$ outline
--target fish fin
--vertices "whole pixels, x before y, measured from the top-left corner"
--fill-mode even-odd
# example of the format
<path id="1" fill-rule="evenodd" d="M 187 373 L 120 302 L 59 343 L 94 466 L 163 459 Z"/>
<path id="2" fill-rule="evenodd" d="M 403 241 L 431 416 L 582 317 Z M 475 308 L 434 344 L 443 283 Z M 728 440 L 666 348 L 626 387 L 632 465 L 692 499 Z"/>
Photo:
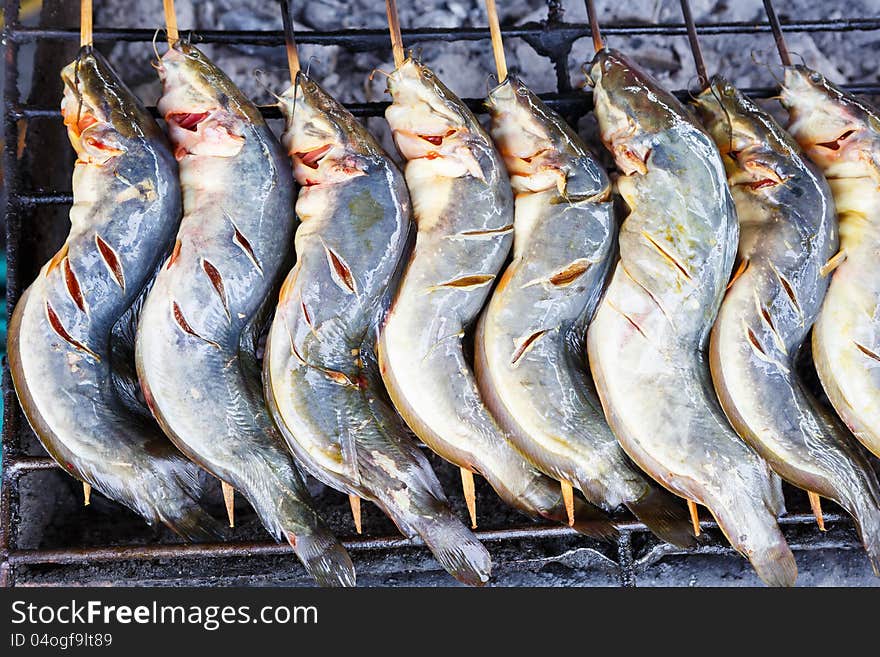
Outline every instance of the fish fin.
<path id="1" fill-rule="evenodd" d="M 662 488 L 652 484 L 644 495 L 637 500 L 627 502 L 626 506 L 640 520 L 659 538 L 680 548 L 687 548 L 694 547 L 697 543 L 691 525 L 688 512 L 684 504 L 677 498 Z"/>
<path id="2" fill-rule="evenodd" d="M 353 587 L 356 582 L 355 568 L 348 553 L 341 543 L 327 530 L 322 528 L 314 529 L 310 534 L 297 536 L 291 532 L 287 533 L 287 539 L 306 569 L 320 587 Z"/>
<path id="3" fill-rule="evenodd" d="M 771 543 L 747 556 L 760 579 L 769 586 L 776 587 L 792 587 L 796 582 L 798 571 L 794 556 L 785 540 L 780 533 L 780 541 Z"/>
<path id="4" fill-rule="evenodd" d="M 717 504 L 713 501 L 701 502 L 710 510 L 717 521 L 720 528 L 736 550 L 748 558 L 759 577 L 767 586 L 782 587 L 794 586 L 798 571 L 794 556 L 777 523 L 772 495 L 756 496 L 747 497 L 744 490 L 742 495 L 737 497 L 733 505 Z"/>
<path id="5" fill-rule="evenodd" d="M 227 534 L 222 524 L 195 503 L 191 505 L 178 507 L 172 515 L 165 512 L 159 512 L 159 517 L 162 522 L 178 535 L 191 542 L 202 542 L 213 541 L 225 538 Z"/>
<path id="6" fill-rule="evenodd" d="M 875 576 L 880 577 L 880 510 L 877 499 L 872 495 L 862 495 L 854 504 L 848 505 L 853 507 L 850 511 L 856 521 L 857 527 Z"/>
<path id="7" fill-rule="evenodd" d="M 618 539 L 619 533 L 608 514 L 596 507 L 575 496 L 574 503 L 574 523 L 571 525 L 578 533 L 595 538 L 610 541 Z M 552 519 L 568 525 L 568 515 L 563 502 L 554 511 L 562 511 Z"/>
<path id="8" fill-rule="evenodd" d="M 473 586 L 482 586 L 489 581 L 491 574 L 491 558 L 487 550 L 461 520 L 447 506 L 445 499 L 436 499 L 427 489 L 417 492 L 412 484 L 406 487 L 410 497 L 421 498 L 409 500 L 405 510 L 389 503 L 387 499 L 381 505 L 383 509 L 406 534 L 413 532 L 419 535 L 438 561 L 446 571 L 462 583 Z"/>

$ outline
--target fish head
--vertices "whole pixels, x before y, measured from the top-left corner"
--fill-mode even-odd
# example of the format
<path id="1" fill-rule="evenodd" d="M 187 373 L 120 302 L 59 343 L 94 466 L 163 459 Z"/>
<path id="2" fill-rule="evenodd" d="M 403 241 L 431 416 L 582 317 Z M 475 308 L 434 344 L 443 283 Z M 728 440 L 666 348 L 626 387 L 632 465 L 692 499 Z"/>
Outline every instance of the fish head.
<path id="1" fill-rule="evenodd" d="M 375 154 L 379 148 L 360 123 L 330 95 L 305 73 L 299 72 L 295 82 L 280 98 L 280 105 L 287 124 L 281 140 L 293 162 L 294 174 L 299 185 L 308 186 L 342 181 L 358 175 L 364 175 L 368 156 Z"/>
<path id="2" fill-rule="evenodd" d="M 475 117 L 452 92 L 448 90 L 427 66 L 410 57 L 388 76 L 388 90 L 392 96 L 392 102 L 386 111 L 386 119 L 390 125 L 395 142 L 400 152 L 407 160 L 424 159 L 435 162 L 435 174 L 458 177 L 468 174 L 483 179 L 482 170 L 471 148 L 475 134 L 482 131 Z"/>
<path id="3" fill-rule="evenodd" d="M 600 130 L 600 137 L 613 156 L 620 170 L 627 175 L 647 172 L 647 161 L 650 155 L 655 134 L 668 130 L 672 126 L 676 112 L 669 107 L 678 107 L 678 101 L 662 88 L 656 81 L 616 50 L 603 48 L 595 56 L 589 67 L 587 79 L 594 89 L 593 99 Z"/>
<path id="4" fill-rule="evenodd" d="M 158 103 L 159 110 L 166 121 L 171 139 L 175 146 L 175 154 L 178 160 L 188 154 L 231 158 L 243 149 L 248 123 L 263 124 L 262 117 L 252 109 L 251 103 L 239 102 L 241 93 L 223 72 L 218 69 L 197 47 L 183 41 L 176 41 L 159 60 L 157 70 L 163 85 L 163 93 Z"/>
<path id="5" fill-rule="evenodd" d="M 790 118 L 789 129 L 812 160 L 824 170 L 837 166 L 837 173 L 847 175 L 839 167 L 860 167 L 866 162 L 872 162 L 873 155 L 880 147 L 880 120 L 869 108 L 845 93 L 820 73 L 802 65 L 787 66 L 781 92 L 781 103 L 788 110 Z"/>
<path id="6" fill-rule="evenodd" d="M 131 95 L 124 88 L 102 55 L 92 48 L 84 47 L 73 62 L 64 67 L 61 73 L 64 88 L 61 106 L 61 113 L 71 141 L 80 161 L 95 164 L 103 164 L 126 150 L 128 140 L 136 136 L 133 131 L 135 121 L 139 118 L 137 114 L 143 111 L 130 101 Z"/>
<path id="7" fill-rule="evenodd" d="M 774 188 L 796 172 L 790 170 L 796 161 L 793 157 L 798 151 L 797 146 L 786 134 L 749 99 L 724 78 L 716 75 L 694 101 L 698 114 L 717 145 L 726 169 L 729 183 L 763 194 L 772 194 Z"/>
<path id="8" fill-rule="evenodd" d="M 509 77 L 489 92 L 486 104 L 491 118 L 491 133 L 497 147 L 505 162 L 514 190 L 519 193 L 544 191 L 556 187 L 561 194 L 565 192 L 566 174 L 563 168 L 562 152 L 567 148 L 558 129 L 554 129 L 543 105 L 523 82 L 514 77 Z"/>

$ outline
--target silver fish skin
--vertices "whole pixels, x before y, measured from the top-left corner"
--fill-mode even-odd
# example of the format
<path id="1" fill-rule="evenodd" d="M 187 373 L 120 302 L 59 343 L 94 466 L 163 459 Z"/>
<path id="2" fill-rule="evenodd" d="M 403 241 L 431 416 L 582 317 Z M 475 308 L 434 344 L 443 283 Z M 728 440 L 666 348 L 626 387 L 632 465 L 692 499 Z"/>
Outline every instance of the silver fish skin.
<path id="1" fill-rule="evenodd" d="M 795 370 L 795 358 L 816 317 L 830 281 L 821 268 L 838 250 L 837 222 L 830 188 L 819 170 L 803 156 L 795 141 L 768 115 L 726 81 L 717 75 L 695 101 L 699 113 L 722 154 L 740 225 L 738 275 L 729 287 L 710 336 L 710 366 L 718 397 L 733 427 L 783 478 L 793 484 L 836 501 L 856 518 L 875 572 L 880 561 L 880 486 L 872 469 L 845 426 L 809 392 Z"/>
<path id="2" fill-rule="evenodd" d="M 410 58 L 391 74 L 387 82 L 393 101 L 385 113 L 398 147 L 407 162 L 405 172 L 417 228 L 416 243 L 379 336 L 378 353 L 381 373 L 394 405 L 412 430 L 434 451 L 454 464 L 483 475 L 505 502 L 531 516 L 568 522 L 560 487 L 523 458 L 488 411 L 464 352 L 464 336 L 479 314 L 510 250 L 513 233 L 513 205 L 510 184 L 503 162 L 473 113 L 438 80 L 430 69 Z M 611 537 L 616 532 L 607 519 L 578 499 L 575 526 L 582 532 Z"/>
<path id="3" fill-rule="evenodd" d="M 793 585 L 797 574 L 795 560 L 776 522 L 783 505 L 779 483 L 766 463 L 732 430 L 715 396 L 707 360 L 707 342 L 735 257 L 738 238 L 737 218 L 722 162 L 711 138 L 671 93 L 617 51 L 604 49 L 595 56 L 590 69 L 601 136 L 621 172 L 617 189 L 630 209 L 619 235 L 620 259 L 587 334 L 590 367 L 609 423 L 625 451 L 641 468 L 673 492 L 707 506 L 734 547 L 749 559 L 763 581 L 771 585 Z"/>
<path id="4" fill-rule="evenodd" d="M 823 386 L 837 412 L 861 443 L 880 458 L 880 260 L 877 256 L 880 249 L 880 111 L 865 101 L 843 91 L 819 73 L 801 65 L 786 68 L 780 100 L 790 113 L 788 129 L 810 158 L 824 173 L 832 190 L 838 214 L 841 264 L 834 270 L 828 292 L 813 330 L 813 358 Z"/>
<path id="5" fill-rule="evenodd" d="M 159 424 L 185 454 L 247 497 L 272 537 L 288 541 L 308 571 L 321 585 L 353 585 L 355 576 L 349 556 L 315 511 L 300 474 L 265 405 L 256 350 L 259 336 L 288 262 L 294 227 L 292 207 L 293 184 L 289 163 L 276 139 L 253 104 L 194 46 L 178 41 L 162 58 L 159 68 L 164 90 L 158 106 L 167 123 L 180 165 L 184 215 L 173 252 L 163 266 L 145 303 L 137 334 L 136 359 L 143 392 Z"/>
<path id="6" fill-rule="evenodd" d="M 74 203 L 70 211 L 71 229 L 61 250 L 47 263 L 16 305 L 9 329 L 8 353 L 12 378 L 27 419 L 49 453 L 65 470 L 108 497 L 133 509 L 151 524 L 162 522 L 187 539 L 198 540 L 220 536 L 220 525 L 200 508 L 199 469 L 180 454 L 162 433 L 136 395 L 137 385 L 132 363 L 116 357 L 133 349 L 128 335 L 133 311 L 178 228 L 181 206 L 176 163 L 160 127 L 97 51 L 83 48 L 76 59 L 63 69 L 64 95 L 61 108 L 70 139 L 78 155 L 73 176 Z"/>
<path id="7" fill-rule="evenodd" d="M 292 159 L 296 179 L 301 185 L 296 207 L 301 223 L 296 233 L 296 263 L 282 287 L 264 358 L 264 385 L 267 402 L 292 451 L 314 477 L 335 488 L 376 503 L 410 539 L 420 536 L 447 570 L 464 584 L 481 585 L 489 580 L 492 561 L 484 547 L 452 511 L 431 466 L 386 398 L 374 353 L 379 321 L 387 308 L 395 276 L 405 253 L 411 227 L 411 205 L 402 173 L 361 124 L 350 113 L 306 75 L 300 72 L 295 83 L 281 98 L 287 126 L 282 140 Z"/>
<path id="8" fill-rule="evenodd" d="M 626 456 L 607 424 L 589 375 L 585 355 L 586 326 L 593 315 L 615 254 L 616 225 L 611 200 L 611 183 L 606 173 L 577 134 L 518 79 L 510 77 L 489 93 L 490 132 L 506 165 L 515 194 L 515 208 L 513 256 L 480 319 L 475 340 L 476 377 L 487 405 L 521 452 L 547 475 L 574 484 L 590 502 L 609 511 L 625 504 L 661 537 L 684 548 L 695 543 L 688 514 L 681 501 L 640 472 Z"/>

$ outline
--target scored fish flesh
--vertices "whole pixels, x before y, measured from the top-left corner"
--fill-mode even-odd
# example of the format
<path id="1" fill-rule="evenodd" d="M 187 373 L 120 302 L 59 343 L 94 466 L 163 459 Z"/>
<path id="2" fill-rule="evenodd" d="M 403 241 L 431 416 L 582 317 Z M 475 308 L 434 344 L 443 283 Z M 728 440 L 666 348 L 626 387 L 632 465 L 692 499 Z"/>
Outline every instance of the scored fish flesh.
<path id="1" fill-rule="evenodd" d="M 725 80 L 716 76 L 695 103 L 723 158 L 740 225 L 739 266 L 723 302 L 710 337 L 710 367 L 720 402 L 735 429 L 783 478 L 793 484 L 836 501 L 856 518 L 875 571 L 880 563 L 880 487 L 872 469 L 846 427 L 810 393 L 795 370 L 795 358 L 818 313 L 830 279 L 821 269 L 838 250 L 837 222 L 831 192 L 821 172 L 804 158 L 793 139 L 770 117 Z"/>
<path id="2" fill-rule="evenodd" d="M 627 458 L 607 424 L 587 370 L 585 347 L 586 327 L 595 310 L 615 252 L 616 225 L 611 200 L 611 183 L 606 173 L 575 132 L 520 81 L 510 77 L 489 93 L 490 132 L 505 162 L 516 195 L 513 260 L 504 273 L 480 319 L 475 342 L 475 360 L 478 383 L 489 408 L 522 453 L 547 475 L 575 485 L 591 503 L 611 511 L 625 504 L 659 536 L 682 547 L 695 543 L 685 504 L 640 472 Z"/>
<path id="3" fill-rule="evenodd" d="M 180 165 L 184 215 L 173 251 L 163 266 L 145 303 L 137 335 L 137 366 L 146 399 L 161 426 L 182 451 L 248 499 L 272 537 L 287 540 L 314 579 L 322 585 L 353 585 L 355 572 L 347 553 L 316 513 L 298 470 L 264 403 L 257 348 L 284 271 L 289 267 L 294 224 L 292 207 L 293 183 L 288 160 L 255 106 L 196 47 L 177 41 L 162 58 L 158 68 L 164 90 L 158 106 L 167 123 Z"/>
<path id="4" fill-rule="evenodd" d="M 301 222 L 296 234 L 297 262 L 284 283 L 266 347 L 264 381 L 266 401 L 293 452 L 312 475 L 337 489 L 375 502 L 409 538 L 421 537 L 449 573 L 467 584 L 481 585 L 488 581 L 491 568 L 489 553 L 451 510 L 431 466 L 387 400 L 374 355 L 377 327 L 388 305 L 392 285 L 406 249 L 411 227 L 411 207 L 403 175 L 363 126 L 353 116 L 301 71 L 294 85 L 282 97 L 281 106 L 287 122 L 283 142 L 292 158 L 296 180 L 302 185 L 295 208 Z"/>
<path id="5" fill-rule="evenodd" d="M 418 231 L 415 246 L 379 337 L 378 352 L 382 376 L 396 407 L 413 431 L 433 450 L 456 465 L 484 476 L 504 501 L 530 515 L 566 523 L 567 515 L 559 485 L 529 464 L 513 446 L 487 409 L 464 353 L 465 332 L 478 315 L 509 252 L 514 231 L 511 186 L 502 161 L 474 114 L 425 67 L 410 57 L 387 80 L 393 102 L 385 113 L 397 145 L 407 162 L 405 172 Z M 612 536 L 616 531 L 597 511 L 577 499 L 575 527 L 587 533 Z"/>
<path id="6" fill-rule="evenodd" d="M 707 342 L 737 251 L 738 227 L 734 205 L 726 183 L 724 167 L 712 141 L 678 100 L 621 54 L 606 48 L 597 53 L 590 67 L 595 106 L 602 139 L 621 171 L 617 186 L 630 211 L 619 232 L 620 260 L 588 331 L 589 362 L 606 416 L 623 448 L 640 467 L 673 492 L 707 506 L 734 547 L 749 559 L 762 579 L 770 585 L 793 585 L 797 574 L 795 560 L 776 522 L 783 505 L 780 483 L 765 462 L 742 441 L 729 424 L 714 394 L 706 354 Z"/>
<path id="7" fill-rule="evenodd" d="M 833 193 L 839 219 L 840 251 L 831 265 L 838 263 L 813 331 L 813 357 L 822 384 L 837 412 L 859 440 L 874 454 L 880 458 L 880 257 L 880 111 L 858 98 L 843 91 L 819 73 L 802 66 L 786 67 L 780 100 L 790 113 L 789 131 L 808 155 L 824 172 Z"/>
<path id="8" fill-rule="evenodd" d="M 61 73 L 65 88 L 61 112 L 77 157 L 73 178 L 74 203 L 70 211 L 71 229 L 63 246 L 45 266 L 17 304 L 10 324 L 8 349 L 11 375 L 26 417 L 47 450 L 66 471 L 143 516 L 151 524 L 161 522 L 188 539 L 205 539 L 220 535 L 220 525 L 200 508 L 197 501 L 202 493 L 199 468 L 181 455 L 161 432 L 137 396 L 138 384 L 134 374 L 132 328 L 143 292 L 172 241 L 180 219 L 181 202 L 176 163 L 160 127 L 98 52 L 86 47 Z"/>

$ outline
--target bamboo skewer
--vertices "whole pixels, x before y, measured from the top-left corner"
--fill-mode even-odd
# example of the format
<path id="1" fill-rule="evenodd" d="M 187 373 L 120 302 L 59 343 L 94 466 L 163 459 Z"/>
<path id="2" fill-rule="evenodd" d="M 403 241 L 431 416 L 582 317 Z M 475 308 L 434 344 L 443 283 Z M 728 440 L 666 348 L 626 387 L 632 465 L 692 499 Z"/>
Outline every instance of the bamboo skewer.
<path id="1" fill-rule="evenodd" d="M 605 46 L 600 31 L 597 16 L 593 0 L 585 0 L 586 8 L 590 25 L 594 50 L 597 52 L 601 51 Z"/>
<path id="2" fill-rule="evenodd" d="M 295 85 L 297 76 L 301 69 L 299 57 L 295 39 L 294 27 L 292 17 L 292 10 L 293 0 L 281 0 L 282 16 L 286 50 L 291 84 Z M 348 495 L 354 523 L 357 534 L 362 534 L 362 521 L 361 498 L 353 494 Z"/>
<path id="3" fill-rule="evenodd" d="M 681 0 L 680 2 L 686 25 L 688 38 L 693 55 L 698 77 L 699 84 L 701 89 L 706 89 L 709 84 L 709 78 L 707 72 L 690 5 L 688 0 Z"/>
<path id="4" fill-rule="evenodd" d="M 234 529 L 234 496 L 235 492 L 232 486 L 225 482 L 221 481 L 221 487 L 230 527 Z"/>
<path id="5" fill-rule="evenodd" d="M 808 496 L 812 511 L 816 519 L 820 531 L 826 531 L 821 505 L 821 500 L 818 494 L 808 490 Z"/>
<path id="6" fill-rule="evenodd" d="M 348 495 L 357 534 L 362 534 L 361 498 L 356 495 L 350 494 Z"/>
<path id="7" fill-rule="evenodd" d="M 694 534 L 697 538 L 700 536 L 701 531 L 697 505 L 693 500 L 688 499 L 687 502 L 688 509 L 691 517 Z"/>
<path id="8" fill-rule="evenodd" d="M 475 484 L 473 472 L 465 468 L 460 468 L 463 491 L 467 507 L 471 521 L 471 528 L 477 529 L 475 490 Z"/>
<path id="9" fill-rule="evenodd" d="M 770 0 L 764 0 L 763 4 L 766 12 L 782 64 L 787 67 L 792 65 L 791 58 L 778 17 Z M 826 531 L 819 495 L 811 491 L 807 491 L 810 505 L 820 531 Z M 822 267 L 820 274 L 824 276 L 830 274 L 842 261 L 846 254 L 841 250 Z"/>
<path id="10" fill-rule="evenodd" d="M 300 62 L 296 45 L 292 17 L 292 6 L 293 0 L 282 0 L 281 4 L 282 8 L 282 16 L 287 58 L 288 62 L 291 83 L 295 85 L 297 75 L 300 70 Z"/>
<path id="11" fill-rule="evenodd" d="M 91 46 L 93 43 L 93 11 L 92 0 L 81 0 L 80 4 L 81 10 L 81 18 L 80 43 L 81 47 Z"/>
<path id="12" fill-rule="evenodd" d="M 396 4 L 396 0 L 386 0 L 386 10 L 391 38 L 394 61 L 396 67 L 402 66 L 406 58 L 403 44 L 397 8 Z"/>
<path id="13" fill-rule="evenodd" d="M 485 0 L 486 7 L 489 23 L 492 46 L 497 72 L 499 84 L 505 81 L 508 76 L 508 72 L 497 10 L 496 4 L 495 0 Z"/>
<path id="14" fill-rule="evenodd" d="M 783 65 L 787 67 L 792 65 L 790 54 L 785 41 L 781 26 L 774 8 L 770 0 L 764 0 L 763 2 L 766 14 L 767 14 L 778 52 Z"/>
<path id="15" fill-rule="evenodd" d="M 92 488 L 90 484 L 83 482 L 84 506 L 90 506 L 90 500 Z M 88 45 L 87 43 L 83 45 Z"/>
<path id="16" fill-rule="evenodd" d="M 179 40 L 179 35 L 174 4 L 174 0 L 163 0 L 163 7 L 167 33 L 167 39 L 169 44 L 172 45 Z"/>
<path id="17" fill-rule="evenodd" d="M 569 526 L 574 526 L 575 522 L 574 507 L 574 493 L 572 484 L 566 481 L 561 481 L 561 490 L 566 510 Z"/>

